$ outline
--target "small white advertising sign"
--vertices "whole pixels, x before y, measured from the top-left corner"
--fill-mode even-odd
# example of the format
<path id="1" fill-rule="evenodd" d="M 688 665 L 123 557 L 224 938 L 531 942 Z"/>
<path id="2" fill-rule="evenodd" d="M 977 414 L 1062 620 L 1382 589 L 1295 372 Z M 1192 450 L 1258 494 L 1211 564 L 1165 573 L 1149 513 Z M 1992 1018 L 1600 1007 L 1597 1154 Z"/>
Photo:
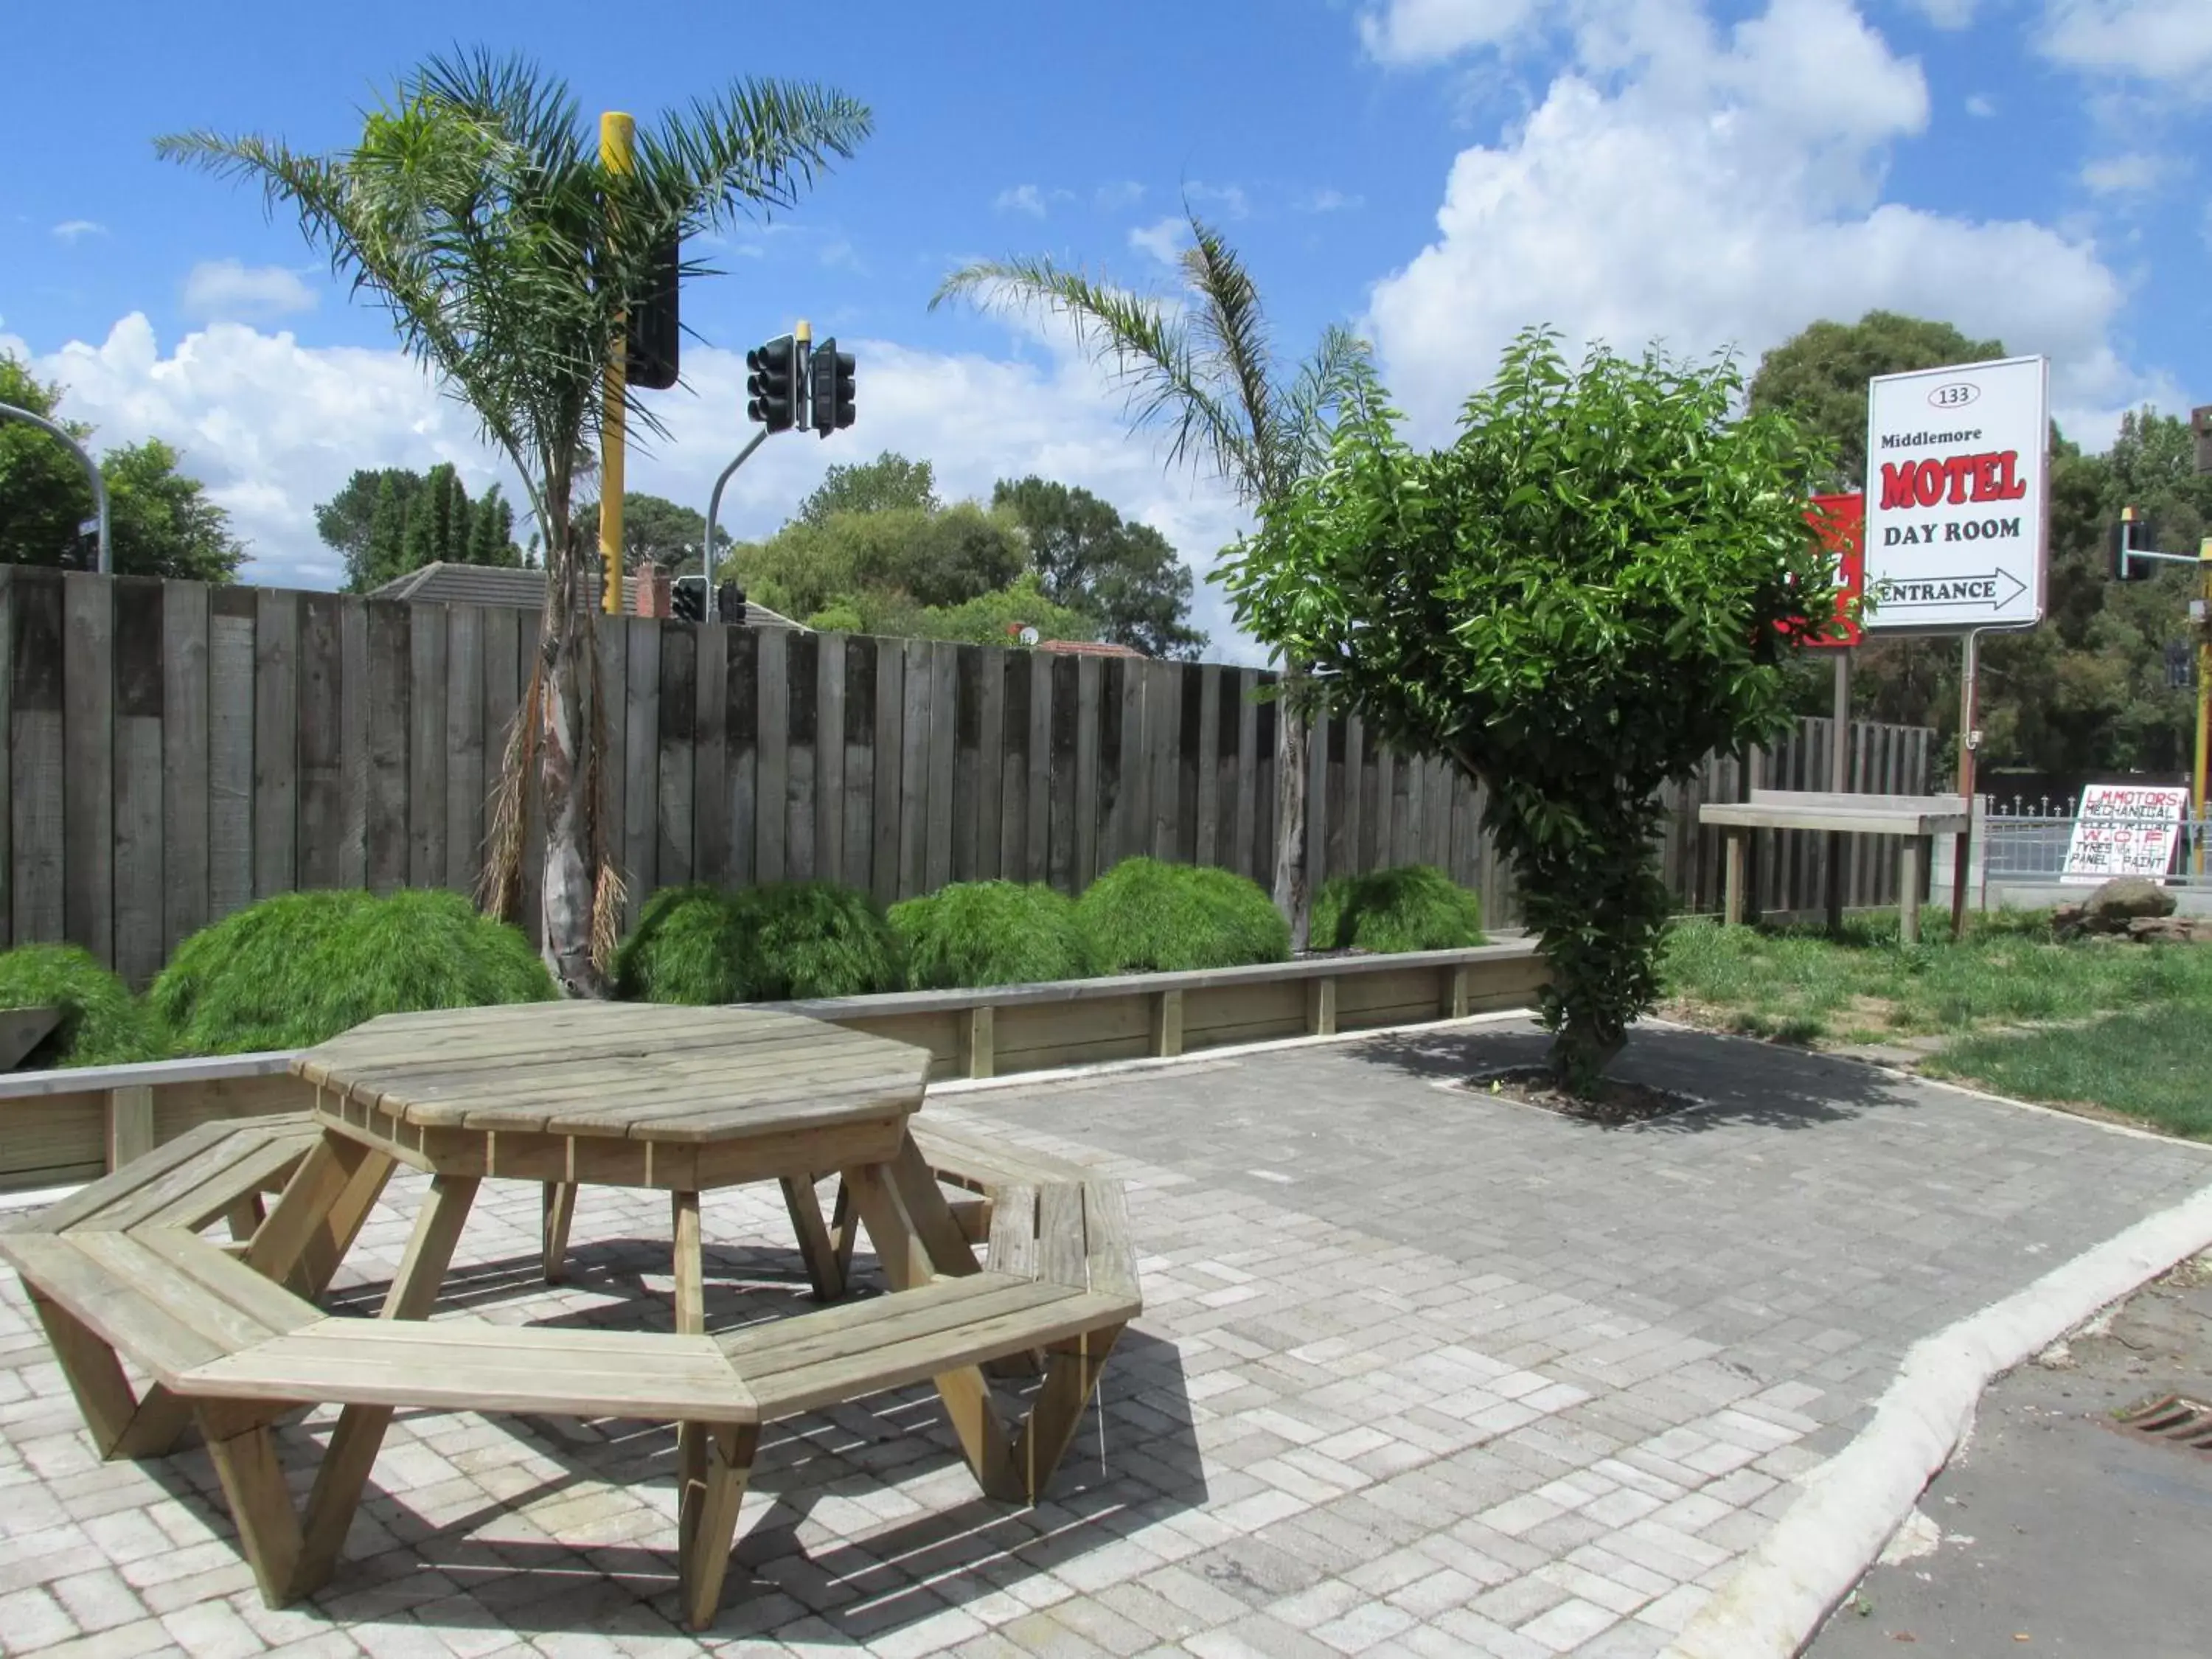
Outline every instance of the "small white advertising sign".
<path id="1" fill-rule="evenodd" d="M 2106 784 L 2086 787 L 2079 803 L 2061 881 L 2068 884 L 2091 884 L 2124 875 L 2161 879 L 2170 866 L 2191 794 L 2186 788 Z"/>
<path id="2" fill-rule="evenodd" d="M 2045 612 L 2049 411 L 2047 361 L 2028 356 L 1880 377 L 1870 380 L 1864 548 L 1869 631 L 1949 633 L 2033 627 Z"/>

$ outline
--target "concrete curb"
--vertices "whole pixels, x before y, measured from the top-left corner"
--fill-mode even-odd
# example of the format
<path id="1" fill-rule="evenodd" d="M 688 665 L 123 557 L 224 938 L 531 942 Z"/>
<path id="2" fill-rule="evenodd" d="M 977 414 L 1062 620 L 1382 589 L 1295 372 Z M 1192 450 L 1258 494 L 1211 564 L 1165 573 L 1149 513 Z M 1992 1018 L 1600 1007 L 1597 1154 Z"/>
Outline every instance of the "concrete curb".
<path id="1" fill-rule="evenodd" d="M 2212 1247 L 2212 1185 L 2050 1272 L 2024 1290 L 1914 1345 L 1876 1407 L 1875 1419 L 1840 1454 L 1808 1477 L 1803 1490 L 1774 1529 L 1665 1650 L 1661 1659 L 1790 1659 L 1811 1639 L 1830 1612 L 1846 1596 L 1956 1449 L 1987 1383 L 2184 1259 Z"/>

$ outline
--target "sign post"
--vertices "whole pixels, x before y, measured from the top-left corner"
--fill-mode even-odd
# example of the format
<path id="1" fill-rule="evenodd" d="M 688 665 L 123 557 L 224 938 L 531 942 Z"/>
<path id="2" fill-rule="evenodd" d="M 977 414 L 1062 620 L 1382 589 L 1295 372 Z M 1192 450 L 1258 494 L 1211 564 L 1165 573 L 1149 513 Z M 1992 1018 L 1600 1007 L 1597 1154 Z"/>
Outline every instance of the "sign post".
<path id="1" fill-rule="evenodd" d="M 1837 556 L 1839 619 L 1826 636 L 1806 639 L 1806 646 L 1834 652 L 1833 702 L 1827 787 L 1838 795 L 1850 792 L 1850 696 L 1853 647 L 1863 638 L 1858 616 L 1864 592 L 1864 496 L 1860 493 L 1814 495 L 1808 518 L 1823 544 Z M 1846 837 L 1840 830 L 1827 831 L 1824 896 L 1827 926 L 1832 934 L 1840 934 L 1845 893 Z"/>
<path id="2" fill-rule="evenodd" d="M 1880 634 L 1963 635 L 1958 790 L 1968 800 L 1969 831 L 1956 842 L 1953 896 L 1953 936 L 1963 930 L 1975 780 L 1977 638 L 1982 632 L 2031 629 L 2040 623 L 2045 610 L 2050 426 L 2047 361 L 2037 356 L 1876 377 L 1869 384 L 1865 552 L 1869 630 Z"/>

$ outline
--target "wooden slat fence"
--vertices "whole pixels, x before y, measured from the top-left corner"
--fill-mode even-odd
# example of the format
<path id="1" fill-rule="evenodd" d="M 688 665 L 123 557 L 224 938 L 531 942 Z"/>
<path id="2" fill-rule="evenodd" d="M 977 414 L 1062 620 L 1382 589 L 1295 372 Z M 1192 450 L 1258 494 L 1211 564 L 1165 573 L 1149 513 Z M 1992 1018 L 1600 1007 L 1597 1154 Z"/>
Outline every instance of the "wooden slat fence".
<path id="1" fill-rule="evenodd" d="M 486 805 L 535 645 L 537 617 L 519 611 L 0 566 L 0 943 L 72 939 L 143 984 L 185 935 L 258 897 L 301 887 L 472 887 L 481 865 Z M 606 809 L 636 907 L 658 887 L 698 879 L 732 885 L 830 876 L 891 902 L 956 880 L 1005 876 L 1078 890 L 1119 860 L 1141 852 L 1272 879 L 1276 709 L 1252 695 L 1273 677 L 1252 669 L 630 618 L 600 618 L 601 683 L 607 702 Z M 1504 926 L 1516 914 L 1506 872 L 1479 823 L 1483 798 L 1441 761 L 1380 750 L 1355 719 L 1338 718 L 1313 745 L 1313 876 L 1422 860 L 1480 891 L 1487 916 Z M 1695 827 L 1695 803 L 1741 787 L 1740 767 L 1719 761 L 1673 800 L 1666 873 L 1686 908 L 1718 908 L 1720 839 Z M 1863 789 L 1919 789 L 1929 738 L 1922 728 L 1855 726 L 1855 777 Z M 1761 860 L 1766 908 L 1817 905 L 1819 848 L 1785 836 Z M 1826 721 L 1813 721 L 1765 762 L 1768 783 L 1824 780 Z M 1854 903 L 1894 896 L 1895 849 L 1864 847 L 1853 873 Z M 540 833 L 525 861 L 524 915 L 536 927 Z"/>

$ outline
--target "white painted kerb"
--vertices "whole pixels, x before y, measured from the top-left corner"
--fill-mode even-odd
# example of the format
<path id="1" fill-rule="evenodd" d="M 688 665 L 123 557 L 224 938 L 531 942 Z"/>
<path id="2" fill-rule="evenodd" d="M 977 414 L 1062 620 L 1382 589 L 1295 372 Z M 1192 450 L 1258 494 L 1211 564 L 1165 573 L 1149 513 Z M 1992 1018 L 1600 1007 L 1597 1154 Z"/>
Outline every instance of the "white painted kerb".
<path id="1" fill-rule="evenodd" d="M 1778 1526 L 1663 1653 L 1661 1659 L 1790 1659 L 1854 1586 L 1960 1443 L 1984 1386 L 2107 1306 L 2188 1257 L 2212 1248 L 2212 1186 L 2142 1223 L 2059 1267 L 2020 1292 L 1914 1345 L 1877 1407 L 1874 1421 L 1835 1458 L 1814 1473 Z"/>

